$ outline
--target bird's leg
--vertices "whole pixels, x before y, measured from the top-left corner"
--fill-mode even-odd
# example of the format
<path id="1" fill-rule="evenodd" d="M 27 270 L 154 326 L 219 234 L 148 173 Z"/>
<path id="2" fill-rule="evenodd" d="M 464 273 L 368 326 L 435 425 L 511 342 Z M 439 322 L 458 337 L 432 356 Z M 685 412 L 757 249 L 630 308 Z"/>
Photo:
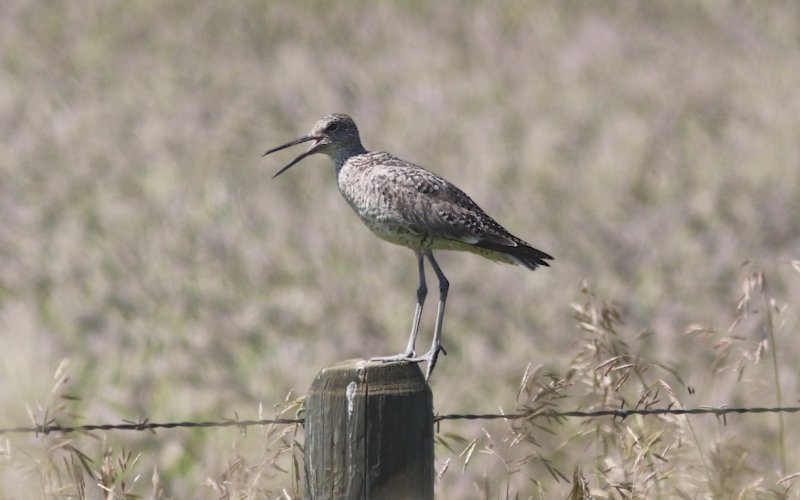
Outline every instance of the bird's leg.
<path id="1" fill-rule="evenodd" d="M 419 326 L 422 314 L 423 306 L 427 296 L 427 289 L 424 268 L 424 260 L 421 252 L 417 252 L 418 261 L 419 283 L 416 295 L 417 299 L 413 321 L 408 343 L 404 354 L 407 358 L 415 356 L 415 345 Z"/>
<path id="2" fill-rule="evenodd" d="M 432 345 L 430 351 L 419 358 L 427 360 L 428 364 L 425 378 L 426 382 L 430 377 L 436 364 L 438 358 L 439 352 L 443 352 L 446 356 L 446 351 L 441 345 L 443 316 L 449 287 L 449 283 L 433 256 L 432 251 L 428 250 L 425 254 L 429 260 L 438 278 L 440 293 L 433 339 Z"/>
<path id="3" fill-rule="evenodd" d="M 410 360 L 414 360 L 415 356 L 415 346 L 419 325 L 421 319 L 423 307 L 427 294 L 427 289 L 424 270 L 424 257 L 422 253 L 418 251 L 414 253 L 417 255 L 419 278 L 419 286 L 417 290 L 417 299 L 411 331 L 405 352 L 396 355 L 371 358 L 371 361 L 383 361 L 387 362 L 391 361 Z"/>

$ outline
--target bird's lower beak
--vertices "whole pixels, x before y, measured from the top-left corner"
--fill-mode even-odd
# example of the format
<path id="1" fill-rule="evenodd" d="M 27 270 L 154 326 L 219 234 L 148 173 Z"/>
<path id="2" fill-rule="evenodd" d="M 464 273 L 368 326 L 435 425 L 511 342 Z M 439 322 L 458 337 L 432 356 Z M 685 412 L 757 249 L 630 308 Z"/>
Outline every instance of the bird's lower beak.
<path id="1" fill-rule="evenodd" d="M 320 139 L 311 135 L 307 135 L 282 145 L 269 150 L 264 153 L 262 157 L 283 149 L 299 144 L 310 141 L 316 141 L 308 150 L 300 155 L 273 175 L 273 179 L 306 157 L 316 152 L 319 148 L 321 144 Z"/>

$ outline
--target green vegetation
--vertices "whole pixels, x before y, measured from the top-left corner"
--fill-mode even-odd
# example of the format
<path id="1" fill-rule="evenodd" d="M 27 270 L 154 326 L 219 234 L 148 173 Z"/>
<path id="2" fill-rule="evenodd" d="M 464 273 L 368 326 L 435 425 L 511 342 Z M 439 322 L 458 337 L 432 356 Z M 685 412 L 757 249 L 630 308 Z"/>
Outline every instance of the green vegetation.
<path id="1" fill-rule="evenodd" d="M 443 413 L 511 411 L 541 405 L 565 410 L 608 407 L 796 404 L 798 319 L 800 230 L 800 4 L 789 2 L 424 2 L 133 2 L 3 0 L 0 17 L 0 428 L 54 419 L 59 423 L 224 419 L 293 414 L 318 369 L 342 359 L 394 353 L 403 348 L 413 310 L 416 276 L 412 252 L 378 241 L 340 199 L 327 158 L 311 158 L 276 180 L 269 179 L 284 158 L 259 158 L 263 151 L 307 131 L 318 117 L 344 111 L 357 119 L 366 148 L 390 150 L 455 182 L 509 230 L 556 257 L 554 268 L 532 272 L 457 253 L 438 257 L 451 283 L 443 337 L 447 351 L 431 381 L 436 410 Z M 612 498 L 796 498 L 800 458 L 796 416 L 746 415 L 726 419 L 670 417 L 520 422 L 442 422 L 437 447 L 439 498 L 563 498 L 584 481 L 591 494 Z M 161 498 L 294 498 L 300 491 L 302 429 L 280 426 L 268 429 L 179 430 L 60 436 L 6 435 L 0 441 L 0 498 L 98 497 L 132 495 Z M 433 308 L 423 317 L 421 346 L 433 329 Z"/>

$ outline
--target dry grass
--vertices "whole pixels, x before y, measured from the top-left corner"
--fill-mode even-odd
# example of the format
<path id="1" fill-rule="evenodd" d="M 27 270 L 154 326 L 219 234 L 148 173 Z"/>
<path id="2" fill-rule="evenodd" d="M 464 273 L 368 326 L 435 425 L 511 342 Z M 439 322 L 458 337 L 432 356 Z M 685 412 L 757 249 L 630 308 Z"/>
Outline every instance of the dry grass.
<path id="1" fill-rule="evenodd" d="M 465 255 L 442 255 L 440 261 L 452 284 L 443 340 L 449 353 L 431 381 L 438 412 L 488 411 L 546 404 L 565 409 L 644 404 L 753 406 L 793 402 L 797 392 L 795 332 L 800 279 L 790 263 L 800 250 L 800 87 L 800 8 L 795 3 L 697 2 L 593 3 L 508 0 L 498 2 L 242 2 L 236 3 L 32 2 L 8 0 L 0 4 L 0 260 L 0 427 L 55 417 L 61 422 L 249 418 L 291 392 L 302 394 L 320 368 L 343 358 L 393 353 L 401 347 L 412 315 L 415 285 L 411 252 L 379 242 L 360 225 L 336 191 L 327 159 L 312 159 L 275 181 L 269 178 L 283 158 L 262 160 L 260 152 L 306 131 L 319 116 L 339 110 L 357 118 L 366 146 L 389 150 L 455 181 L 504 225 L 556 257 L 555 267 L 532 274 Z M 729 418 L 726 425 L 709 417 L 517 423 L 446 423 L 438 453 L 441 498 L 581 496 L 581 491 L 613 497 L 791 497 L 800 447 L 794 424 L 771 415 Z M 235 430 L 8 437 L 0 444 L 0 497 L 102 496 L 269 498 L 298 495 L 296 468 L 302 436 L 281 428 L 241 435 Z M 429 310 L 423 328 L 433 329 Z"/>

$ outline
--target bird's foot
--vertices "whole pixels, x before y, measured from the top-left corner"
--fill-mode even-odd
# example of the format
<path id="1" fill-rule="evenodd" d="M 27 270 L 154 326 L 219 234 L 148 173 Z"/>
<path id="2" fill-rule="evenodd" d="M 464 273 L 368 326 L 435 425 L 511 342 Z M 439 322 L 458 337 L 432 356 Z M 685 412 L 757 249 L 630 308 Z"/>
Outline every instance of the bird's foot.
<path id="1" fill-rule="evenodd" d="M 371 361 L 378 361 L 387 363 L 390 362 L 404 361 L 413 362 L 417 362 L 421 360 L 415 357 L 416 355 L 415 351 L 411 350 L 406 352 L 388 356 L 373 357 L 368 360 Z"/>
<path id="2" fill-rule="evenodd" d="M 427 353 L 420 357 L 420 361 L 425 360 L 428 364 L 425 377 L 426 382 L 429 380 L 435 367 L 440 352 L 447 356 L 447 351 L 440 345 L 438 345 L 433 348 Z"/>
<path id="3" fill-rule="evenodd" d="M 436 346 L 424 355 L 416 356 L 414 351 L 406 352 L 389 356 L 373 357 L 368 360 L 371 361 L 378 361 L 386 363 L 404 361 L 412 363 L 427 362 L 428 364 L 426 372 L 425 381 L 429 380 L 438 359 L 439 353 L 447 355 L 447 352 L 443 346 Z"/>

